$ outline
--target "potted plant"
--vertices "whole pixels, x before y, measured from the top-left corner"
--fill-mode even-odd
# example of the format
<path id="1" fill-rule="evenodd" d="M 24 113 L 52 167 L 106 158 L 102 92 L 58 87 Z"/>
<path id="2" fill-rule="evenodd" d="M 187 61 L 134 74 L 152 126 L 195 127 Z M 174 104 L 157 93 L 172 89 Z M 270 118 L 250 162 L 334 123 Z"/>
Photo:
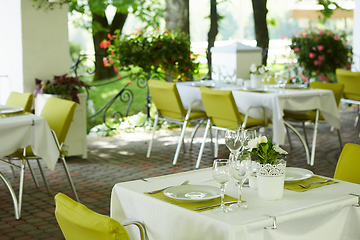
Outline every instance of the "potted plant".
<path id="1" fill-rule="evenodd" d="M 253 63 L 250 67 L 250 78 L 251 86 L 252 88 L 256 88 L 260 87 L 262 83 L 262 79 L 266 76 L 263 75 L 269 70 L 265 67 L 267 66 L 262 65 L 256 66 L 257 65 Z"/>
<path id="2" fill-rule="evenodd" d="M 88 85 L 82 81 L 77 77 L 67 76 L 69 75 L 65 74 L 60 76 L 54 76 L 53 82 L 49 80 L 43 81 L 44 80 L 35 79 L 36 83 L 34 94 L 35 98 L 39 94 L 50 94 L 59 96 L 62 98 L 74 101 L 80 103 L 78 95 L 84 88 L 89 89 L 89 85 Z"/>
<path id="3" fill-rule="evenodd" d="M 315 80 L 336 82 L 335 75 L 335 70 L 338 68 L 343 68 L 350 69 L 352 61 L 352 50 L 347 42 L 345 33 L 336 33 L 332 31 L 324 29 L 308 29 L 292 37 L 290 46 L 297 59 L 297 64 L 300 69 L 303 69 L 303 76 L 301 80 L 307 81 L 311 78 L 315 78 Z M 302 76 L 302 73 L 297 75 Z"/>
<path id="4" fill-rule="evenodd" d="M 256 155 L 258 158 L 258 164 L 256 173 L 257 179 L 257 185 L 259 198 L 267 200 L 280 200 L 283 196 L 283 192 L 285 175 L 286 165 L 286 161 L 281 158 L 285 157 L 288 153 L 278 146 L 272 143 L 271 139 L 267 139 L 266 135 L 249 141 L 246 147 L 246 151 L 250 152 L 251 155 Z"/>

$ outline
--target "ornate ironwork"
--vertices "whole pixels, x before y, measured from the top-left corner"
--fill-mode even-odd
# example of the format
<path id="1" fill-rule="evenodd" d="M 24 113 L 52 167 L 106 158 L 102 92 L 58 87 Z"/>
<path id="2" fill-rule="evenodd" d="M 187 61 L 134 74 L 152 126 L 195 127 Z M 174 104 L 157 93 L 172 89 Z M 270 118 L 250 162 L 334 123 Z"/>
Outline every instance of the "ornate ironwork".
<path id="1" fill-rule="evenodd" d="M 112 105 L 116 100 L 120 100 L 123 103 L 127 104 L 125 110 L 116 110 L 110 114 L 112 118 L 120 119 L 128 116 L 129 110 L 133 102 L 134 96 L 133 92 L 128 88 L 129 84 L 128 82 L 123 88 L 119 90 L 116 94 L 99 109 L 93 114 L 88 118 L 92 118 L 101 114 L 103 123 L 107 126 L 109 130 L 115 130 L 106 123 L 106 116 L 108 115 L 108 111 Z M 145 97 L 146 102 L 145 106 L 146 113 L 146 117 L 144 121 L 140 125 L 140 126 L 144 125 L 150 118 L 151 99 L 148 88 L 147 81 L 150 79 L 163 79 L 166 77 L 162 74 L 158 73 L 146 73 L 141 71 L 136 73 L 130 73 L 120 79 L 118 78 L 111 81 L 89 84 L 90 88 L 93 87 L 100 87 L 106 85 L 112 84 L 119 81 L 123 81 L 127 79 L 131 80 L 131 82 L 136 84 L 139 88 L 147 88 L 147 93 Z M 94 74 L 96 70 L 95 66 L 95 62 L 93 59 L 94 55 L 80 54 L 74 65 L 71 68 L 75 75 L 75 76 L 79 76 L 79 69 L 83 67 L 83 62 L 89 60 L 94 63 L 94 67 L 85 67 L 85 72 L 88 76 Z M 89 92 L 87 88 L 87 100 L 89 97 Z"/>

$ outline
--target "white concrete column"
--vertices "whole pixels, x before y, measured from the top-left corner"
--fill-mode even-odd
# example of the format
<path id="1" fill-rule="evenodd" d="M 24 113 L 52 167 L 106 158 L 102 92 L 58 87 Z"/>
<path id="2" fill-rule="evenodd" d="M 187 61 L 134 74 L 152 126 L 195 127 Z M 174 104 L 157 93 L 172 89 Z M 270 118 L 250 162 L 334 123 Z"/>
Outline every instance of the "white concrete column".
<path id="1" fill-rule="evenodd" d="M 353 13 L 353 49 L 354 59 L 353 57 L 354 63 L 352 67 L 352 70 L 360 72 L 360 27 L 360 0 L 355 0 L 355 7 Z"/>
<path id="2" fill-rule="evenodd" d="M 62 7 L 56 6 L 54 10 L 35 9 L 31 0 L 0 0 L 0 99 L 0 104 L 5 102 L 10 91 L 27 92 L 33 92 L 35 85 L 35 78 L 44 79 L 52 79 L 54 75 L 59 75 L 69 73 L 70 65 L 68 34 L 68 5 L 63 5 Z"/>

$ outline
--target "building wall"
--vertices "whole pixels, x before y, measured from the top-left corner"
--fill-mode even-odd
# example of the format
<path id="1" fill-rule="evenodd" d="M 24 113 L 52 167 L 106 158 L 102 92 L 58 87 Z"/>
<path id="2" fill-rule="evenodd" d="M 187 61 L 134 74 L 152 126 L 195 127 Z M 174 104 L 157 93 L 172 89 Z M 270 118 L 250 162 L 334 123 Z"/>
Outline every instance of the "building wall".
<path id="1" fill-rule="evenodd" d="M 353 71 L 357 71 L 360 72 L 360 26 L 360 0 L 355 0 L 354 18 L 353 37 L 353 47 L 354 63 L 352 69 Z"/>

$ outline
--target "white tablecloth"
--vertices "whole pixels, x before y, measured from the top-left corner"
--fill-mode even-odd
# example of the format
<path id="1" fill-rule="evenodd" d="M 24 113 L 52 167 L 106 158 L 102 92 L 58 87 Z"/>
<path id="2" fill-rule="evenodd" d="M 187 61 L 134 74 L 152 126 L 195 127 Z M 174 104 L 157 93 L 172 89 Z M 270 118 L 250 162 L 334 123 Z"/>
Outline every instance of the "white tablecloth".
<path id="1" fill-rule="evenodd" d="M 42 117 L 31 114 L 26 115 L 3 118 L 0 118 L 0 156 L 6 156 L 15 152 L 17 149 L 31 146 L 34 153 L 35 154 L 44 160 L 49 169 L 54 170 L 59 156 L 59 152 L 48 124 L 46 120 Z"/>
<path id="2" fill-rule="evenodd" d="M 319 109 L 325 120 L 332 126 L 340 130 L 340 116 L 334 97 L 333 92 L 329 90 L 317 89 L 302 90 L 286 89 L 270 89 L 266 92 L 258 93 L 260 92 L 240 91 L 241 87 L 229 84 L 216 84 L 214 89 L 223 90 L 231 90 L 233 94 L 236 103 L 240 112 L 245 114 L 249 108 L 261 106 L 271 110 L 271 116 L 273 127 L 273 142 L 280 144 L 284 144 L 285 140 L 286 130 L 283 119 L 284 110 L 299 111 L 304 111 L 308 110 Z M 199 101 L 193 107 L 194 110 L 205 110 L 201 102 L 201 97 L 199 85 L 192 86 L 193 82 L 178 82 L 177 85 L 178 91 L 184 106 L 187 109 L 191 102 L 195 100 Z M 254 108 L 249 111 L 249 116 L 255 118 L 263 118 L 263 113 L 261 108 Z M 214 81 L 204 81 L 204 84 L 214 83 Z"/>
<path id="3" fill-rule="evenodd" d="M 313 189 L 302 193 L 288 190 L 284 190 L 284 198 L 277 201 L 269 201 L 258 199 L 256 190 L 248 188 L 243 188 L 243 198 L 251 208 L 243 211 L 222 214 L 212 210 L 201 212 L 195 212 L 170 204 L 142 193 L 171 185 L 177 185 L 186 180 L 190 180 L 190 184 L 199 184 L 217 186 L 211 175 L 210 168 L 147 179 L 147 182 L 140 180 L 116 184 L 112 190 L 111 201 L 111 217 L 119 221 L 128 218 L 136 218 L 143 221 L 148 229 L 149 240 L 204 240 L 242 240 L 251 239 L 255 240 L 268 239 L 280 240 L 297 239 L 301 240 L 308 239 L 325 239 L 329 240 L 350 239 L 359 239 L 360 233 L 360 208 L 352 205 L 358 204 L 359 198 L 350 194 L 360 194 L 360 185 L 345 182 L 341 182 Z M 235 183 L 231 180 L 226 189 L 226 194 L 237 197 Z M 127 228 L 131 235 L 132 239 L 136 239 L 135 229 Z M 276 217 L 277 230 L 272 229 L 274 219 L 271 217 Z"/>

